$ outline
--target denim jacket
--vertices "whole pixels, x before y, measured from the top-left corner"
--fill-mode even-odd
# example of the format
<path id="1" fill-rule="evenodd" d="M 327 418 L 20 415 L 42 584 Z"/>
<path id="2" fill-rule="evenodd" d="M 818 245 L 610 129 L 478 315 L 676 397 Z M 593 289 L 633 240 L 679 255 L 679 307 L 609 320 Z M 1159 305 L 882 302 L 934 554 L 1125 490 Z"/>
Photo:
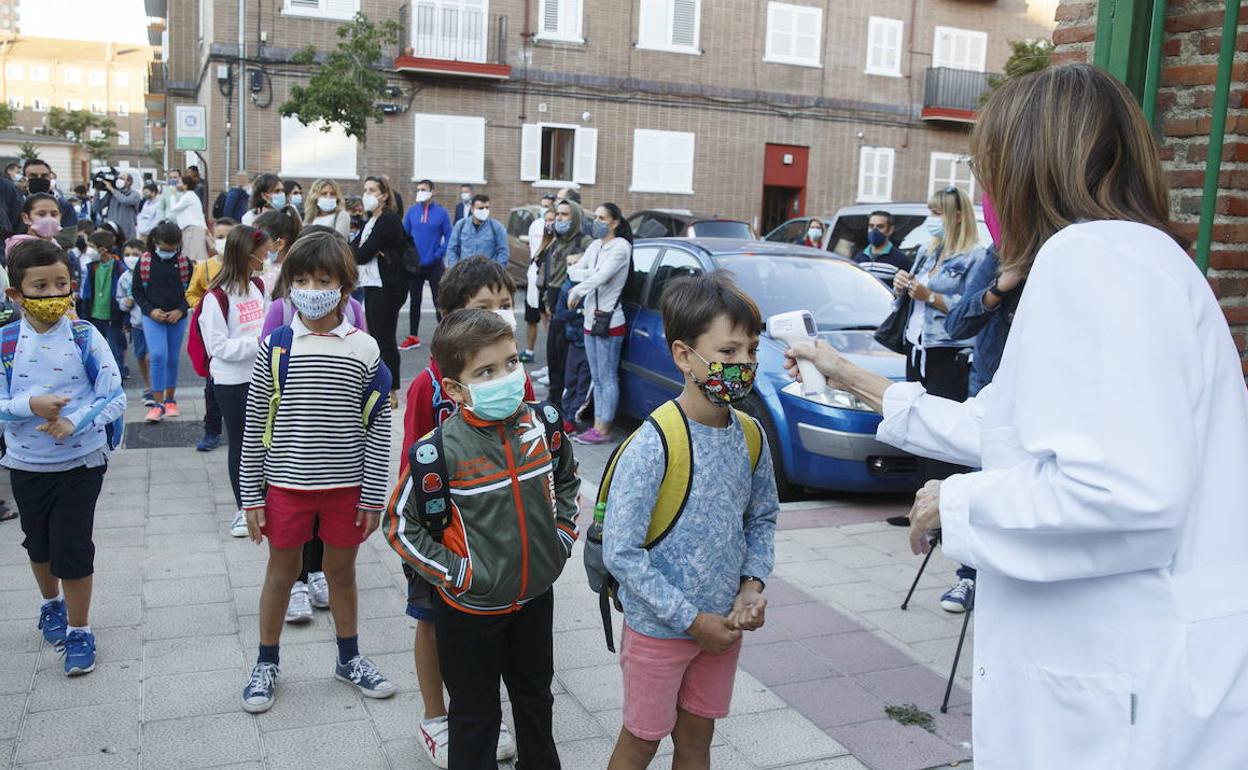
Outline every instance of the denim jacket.
<path id="1" fill-rule="evenodd" d="M 995 248 L 990 247 L 985 256 L 975 267 L 966 283 L 962 299 L 950 309 L 945 324 L 949 336 L 964 337 L 976 335 L 975 351 L 970 374 L 968 396 L 974 396 L 992 380 L 1000 363 L 1014 314 L 1021 292 L 1021 287 L 1009 292 L 1001 304 L 991 310 L 985 307 L 983 300 L 988 289 L 997 277 L 998 267 Z"/>
<path id="2" fill-rule="evenodd" d="M 943 295 L 946 306 L 951 308 L 957 304 L 966 290 L 968 278 L 987 253 L 982 246 L 976 246 L 967 251 L 947 257 L 926 285 L 934 292 Z M 922 335 L 923 348 L 946 347 L 966 347 L 975 344 L 975 334 L 965 338 L 952 337 L 945 329 L 946 314 L 929 305 L 924 305 L 925 316 Z M 915 275 L 926 273 L 938 257 L 938 253 L 929 253 L 927 246 L 921 246 L 914 265 L 910 272 Z"/>

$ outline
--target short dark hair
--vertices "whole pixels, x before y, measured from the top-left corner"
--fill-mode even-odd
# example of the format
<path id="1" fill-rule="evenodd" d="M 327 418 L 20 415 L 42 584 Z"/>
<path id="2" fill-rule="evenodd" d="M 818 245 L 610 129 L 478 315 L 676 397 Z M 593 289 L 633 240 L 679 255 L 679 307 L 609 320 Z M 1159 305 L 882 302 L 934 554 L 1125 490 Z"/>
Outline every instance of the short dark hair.
<path id="1" fill-rule="evenodd" d="M 5 165 L 5 171 L 6 173 L 11 170 L 16 168 L 20 169 L 20 164 L 15 161 L 11 161 Z"/>
<path id="2" fill-rule="evenodd" d="M 143 184 L 142 189 L 149 190 L 153 192 L 159 192 L 159 187 L 154 181 L 148 180 Z"/>
<path id="3" fill-rule="evenodd" d="M 427 185 L 431 191 L 435 189 L 434 182 L 428 179 L 422 179 L 416 182 L 416 186 Z"/>
<path id="4" fill-rule="evenodd" d="M 432 342 L 431 353 L 444 377 L 457 380 L 461 377 L 468 360 L 478 351 L 503 339 L 514 339 L 514 332 L 511 326 L 495 313 L 477 309 L 459 309 L 445 316 L 435 330 Z"/>
<path id="5" fill-rule="evenodd" d="M 64 265 L 69 276 L 74 276 L 70 256 L 54 242 L 37 239 L 35 240 L 24 240 L 17 244 L 9 251 L 7 268 L 10 284 L 20 292 L 25 273 L 30 269 L 60 263 Z"/>
<path id="6" fill-rule="evenodd" d="M 540 200 L 544 201 L 549 200 L 553 202 L 558 197 L 553 193 L 549 192 L 543 195 L 542 195 Z"/>
<path id="7" fill-rule="evenodd" d="M 883 217 L 888 221 L 888 225 L 890 226 L 893 224 L 892 219 L 890 212 L 883 210 L 876 210 L 871 212 L 868 216 L 868 222 L 870 218 L 878 216 Z"/>
<path id="8" fill-rule="evenodd" d="M 28 196 L 22 206 L 21 213 L 30 214 L 36 204 L 41 201 L 49 201 L 56 205 L 59 213 L 60 207 L 57 198 L 49 193 L 35 193 Z"/>
<path id="9" fill-rule="evenodd" d="M 263 198 L 263 194 L 276 187 L 282 187 L 282 181 L 277 175 L 269 173 L 261 173 L 254 178 L 252 184 L 252 192 L 248 207 L 253 210 L 258 210 L 269 207 L 268 202 Z"/>
<path id="10" fill-rule="evenodd" d="M 568 200 L 577 203 L 578 205 L 582 203 L 582 198 L 580 192 L 573 188 L 567 191 L 567 195 L 564 197 Z"/>
<path id="11" fill-rule="evenodd" d="M 239 224 L 237 221 L 229 217 L 220 217 L 215 220 L 213 224 L 214 227 L 223 225 L 232 227 Z"/>
<path id="12" fill-rule="evenodd" d="M 181 180 L 188 190 L 193 190 L 198 186 L 197 178 L 189 174 L 181 176 Z"/>
<path id="13" fill-rule="evenodd" d="M 78 185 L 74 187 L 74 193 L 80 196 L 85 196 L 87 192 L 87 189 L 85 185 Z M 14 167 L 18 164 L 14 163 L 8 167 Z"/>
<path id="14" fill-rule="evenodd" d="M 312 224 L 302 228 L 297 238 L 303 238 L 314 233 L 327 233 L 335 235 L 345 240 L 347 239 L 335 228 L 329 226 Z"/>
<path id="15" fill-rule="evenodd" d="M 146 246 L 146 251 L 151 254 L 155 254 L 159 243 L 177 244 L 180 250 L 182 242 L 182 231 L 175 222 L 165 221 L 157 225 L 148 235 Z"/>
<path id="16" fill-rule="evenodd" d="M 472 206 L 479 202 L 488 204 L 490 202 L 490 198 L 487 194 L 479 193 L 472 196 L 471 201 Z"/>
<path id="17" fill-rule="evenodd" d="M 466 187 L 470 189 L 470 190 L 473 189 L 473 185 L 469 183 L 462 183 L 459 185 L 461 189 Z"/>
<path id="18" fill-rule="evenodd" d="M 123 248 L 133 248 L 142 251 L 145 249 L 145 244 L 141 239 L 133 238 L 125 242 Z"/>
<path id="19" fill-rule="evenodd" d="M 338 279 L 341 287 L 348 293 L 354 289 L 359 277 L 351 246 L 337 234 L 315 232 L 295 239 L 283 261 L 278 284 L 288 288 L 297 277 L 322 271 Z"/>
<path id="20" fill-rule="evenodd" d="M 465 308 L 468 302 L 485 286 L 497 291 L 502 290 L 514 295 L 516 285 L 506 269 L 489 257 L 478 255 L 460 261 L 445 271 L 438 285 L 439 309 L 445 314 Z"/>
<path id="21" fill-rule="evenodd" d="M 718 317 L 726 316 L 734 328 L 742 328 L 754 335 L 761 334 L 763 324 L 760 312 L 755 302 L 738 287 L 730 272 L 717 270 L 702 275 L 683 277 L 671 282 L 663 293 L 661 302 L 662 320 L 669 345 L 679 340 L 692 347 L 700 336 L 706 332 Z"/>
<path id="22" fill-rule="evenodd" d="M 117 240 L 116 236 L 109 230 L 100 229 L 92 233 L 88 238 L 88 243 L 97 248 L 106 251 L 111 251 L 116 244 Z"/>
<path id="23" fill-rule="evenodd" d="M 298 237 L 302 228 L 302 222 L 290 213 L 290 207 L 285 207 L 281 209 L 269 210 L 254 219 L 253 226 L 264 231 L 271 240 L 284 239 L 287 249 Z"/>
<path id="24" fill-rule="evenodd" d="M 23 175 L 25 175 L 30 167 L 37 165 L 47 167 L 51 172 L 51 167 L 48 162 L 40 158 L 29 158 L 24 163 L 22 167 Z"/>

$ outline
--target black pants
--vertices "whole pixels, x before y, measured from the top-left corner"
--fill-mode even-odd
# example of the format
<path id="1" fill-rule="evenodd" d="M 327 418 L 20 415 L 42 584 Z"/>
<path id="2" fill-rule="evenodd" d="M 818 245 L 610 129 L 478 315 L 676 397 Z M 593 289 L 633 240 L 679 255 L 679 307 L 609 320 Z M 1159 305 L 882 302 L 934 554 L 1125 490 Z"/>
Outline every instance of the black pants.
<path id="1" fill-rule="evenodd" d="M 309 572 L 323 572 L 324 543 L 319 537 L 319 520 L 314 521 L 312 538 L 304 544 L 302 552 L 302 562 L 300 580 L 306 584 L 309 580 Z"/>
<path id="2" fill-rule="evenodd" d="M 578 422 L 577 413 L 588 400 L 592 379 L 585 347 L 569 343 L 566 349 L 565 382 L 565 391 L 561 406 L 565 420 L 572 422 Z"/>
<path id="3" fill-rule="evenodd" d="M 34 472 L 11 470 L 11 485 L 24 537 L 23 545 L 33 563 L 50 563 L 50 571 L 57 578 L 74 580 L 92 575 L 95 550 L 93 542 L 93 526 L 95 507 L 101 490 L 107 464 L 92 468 L 82 466 L 59 472 Z"/>
<path id="4" fill-rule="evenodd" d="M 365 314 L 369 332 L 376 340 L 380 349 L 380 355 L 382 360 L 390 370 L 393 380 L 393 386 L 397 391 L 400 381 L 400 358 L 396 339 L 398 320 L 402 306 L 407 299 L 406 292 L 398 294 L 381 287 L 365 287 Z"/>
<path id="5" fill-rule="evenodd" d="M 205 410 L 203 422 L 205 433 L 220 436 L 223 428 L 223 416 L 221 408 L 218 402 L 218 397 L 212 378 L 207 377 L 204 391 L 205 401 Z M 240 442 L 241 440 L 241 424 L 240 426 Z"/>
<path id="6" fill-rule="evenodd" d="M 550 310 L 551 318 L 547 332 L 547 355 L 546 360 L 550 382 L 548 394 L 548 400 L 555 404 L 562 404 L 565 384 L 565 368 L 569 343 L 566 338 L 566 322 L 555 320 L 559 290 L 547 287 L 547 306 Z"/>
<path id="7" fill-rule="evenodd" d="M 422 266 L 414 273 L 408 271 L 410 298 L 409 314 L 410 318 L 410 336 L 419 337 L 419 327 L 422 311 L 423 292 L 426 281 L 430 284 L 435 310 L 438 310 L 439 285 L 444 269 L 443 263 L 439 262 L 428 266 Z"/>
<path id="8" fill-rule="evenodd" d="M 456 770 L 495 770 L 501 707 L 498 689 L 500 675 L 507 688 L 512 705 L 518 752 L 517 768 L 521 770 L 557 770 L 561 767 L 552 731 L 553 696 L 550 689 L 553 676 L 553 590 L 532 600 L 516 613 L 499 616 L 472 615 L 450 608 L 435 590 L 433 603 L 435 628 L 442 674 L 449 693 L 450 767 Z"/>
<path id="9" fill-rule="evenodd" d="M 214 384 L 210 378 L 209 392 L 215 394 L 214 402 L 217 406 L 218 426 L 223 420 L 228 442 L 228 467 L 230 479 L 237 507 L 241 508 L 241 495 L 239 478 L 247 397 L 249 384 L 228 385 Z M 204 422 L 207 431 L 207 415 Z"/>

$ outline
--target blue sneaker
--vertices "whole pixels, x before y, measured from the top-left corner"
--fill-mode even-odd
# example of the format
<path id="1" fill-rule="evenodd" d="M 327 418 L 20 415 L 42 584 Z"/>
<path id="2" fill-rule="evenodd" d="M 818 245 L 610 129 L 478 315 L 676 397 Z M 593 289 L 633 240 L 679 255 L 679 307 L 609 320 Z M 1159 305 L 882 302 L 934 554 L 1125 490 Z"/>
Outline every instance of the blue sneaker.
<path id="1" fill-rule="evenodd" d="M 220 446 L 220 434 L 205 433 L 196 447 L 198 452 L 211 452 Z"/>
<path id="2" fill-rule="evenodd" d="M 274 694 L 279 668 L 275 663 L 257 663 L 253 668 L 250 679 L 244 689 L 242 696 L 242 708 L 249 713 L 263 713 L 272 707 Z"/>
<path id="3" fill-rule="evenodd" d="M 42 605 L 38 627 L 42 632 L 45 641 L 57 647 L 65 642 L 68 624 L 66 606 L 63 600 L 57 600 L 50 602 L 46 602 Z"/>
<path id="4" fill-rule="evenodd" d="M 65 659 L 64 668 L 66 676 L 76 676 L 90 673 L 95 668 L 96 650 L 96 642 L 94 634 L 86 631 L 74 630 L 66 636 L 61 652 Z"/>
<path id="5" fill-rule="evenodd" d="M 962 578 L 940 598 L 941 608 L 952 613 L 964 613 L 972 608 L 974 600 L 975 581 L 968 578 Z"/>
<path id="6" fill-rule="evenodd" d="M 370 659 L 362 655 L 358 655 L 346 663 L 336 663 L 335 676 L 338 680 L 353 684 L 365 698 L 383 699 L 393 696 L 397 691 L 397 687 L 383 677 Z"/>

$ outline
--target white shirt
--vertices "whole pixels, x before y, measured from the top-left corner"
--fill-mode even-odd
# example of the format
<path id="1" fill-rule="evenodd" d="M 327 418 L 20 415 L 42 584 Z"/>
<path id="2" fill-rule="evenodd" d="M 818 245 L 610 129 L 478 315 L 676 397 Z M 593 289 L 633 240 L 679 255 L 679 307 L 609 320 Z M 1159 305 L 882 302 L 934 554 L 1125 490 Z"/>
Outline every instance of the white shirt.
<path id="1" fill-rule="evenodd" d="M 265 295 L 253 284 L 249 283 L 246 295 L 227 293 L 228 307 L 228 318 L 222 314 L 221 305 L 212 291 L 204 295 L 199 321 L 205 347 L 211 357 L 210 370 L 213 381 L 222 385 L 239 385 L 250 381 L 259 346 L 259 339 L 267 309 Z"/>
<path id="2" fill-rule="evenodd" d="M 206 222 L 202 207 L 202 203 L 197 194 L 190 190 L 174 194 L 169 209 L 169 214 L 180 228 L 184 228 L 193 226 L 206 228 Z"/>
<path id="3" fill-rule="evenodd" d="M 383 287 L 379 266 L 376 257 L 368 262 L 358 266 L 358 287 Z M 364 226 L 359 241 L 361 245 L 367 242 L 380 216 L 370 216 Z"/>
<path id="4" fill-rule="evenodd" d="M 350 215 L 344 210 L 321 215 L 314 218 L 311 223 L 317 225 L 335 228 L 339 232 L 346 238 L 350 239 Z"/>
<path id="5" fill-rule="evenodd" d="M 568 264 L 568 275 L 575 284 L 569 292 L 569 299 L 584 299 L 584 326 L 586 330 L 592 329 L 595 311 L 600 309 L 605 312 L 614 309 L 610 326 L 614 328 L 624 325 L 624 314 L 620 301 L 621 295 L 628 278 L 632 246 L 626 239 L 617 237 L 604 244 L 603 240 L 593 240 L 582 257 L 575 265 Z"/>

